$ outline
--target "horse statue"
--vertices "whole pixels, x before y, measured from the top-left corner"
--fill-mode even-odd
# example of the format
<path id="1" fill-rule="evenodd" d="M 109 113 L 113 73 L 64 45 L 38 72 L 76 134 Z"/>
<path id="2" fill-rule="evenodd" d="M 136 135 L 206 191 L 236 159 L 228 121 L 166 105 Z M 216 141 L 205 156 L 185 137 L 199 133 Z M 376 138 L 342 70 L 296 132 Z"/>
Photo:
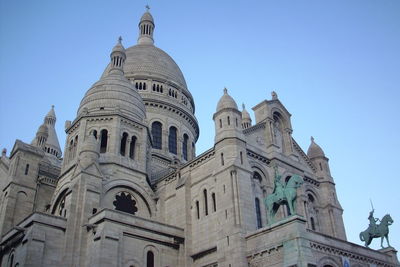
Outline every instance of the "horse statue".
<path id="1" fill-rule="evenodd" d="M 389 230 L 388 226 L 392 224 L 393 220 L 389 214 L 387 214 L 380 220 L 380 224 L 375 223 L 378 219 L 373 218 L 373 211 L 371 211 L 369 216 L 370 224 L 366 231 L 361 232 L 359 236 L 361 241 L 365 242 L 365 246 L 368 247 L 371 242 L 373 238 L 377 238 L 381 237 L 381 247 L 384 248 L 383 245 L 383 240 L 385 236 L 388 246 L 389 248 L 390 246 L 389 240 L 388 238 Z"/>
<path id="2" fill-rule="evenodd" d="M 289 180 L 285 186 L 280 183 L 280 175 L 278 175 L 276 170 L 275 181 L 275 188 L 273 193 L 267 196 L 264 200 L 265 205 L 267 210 L 268 217 L 270 224 L 274 223 L 275 215 L 278 210 L 280 205 L 287 205 L 289 209 L 290 214 L 292 215 L 296 214 L 296 208 L 297 190 L 304 182 L 302 177 L 298 175 L 293 175 Z"/>

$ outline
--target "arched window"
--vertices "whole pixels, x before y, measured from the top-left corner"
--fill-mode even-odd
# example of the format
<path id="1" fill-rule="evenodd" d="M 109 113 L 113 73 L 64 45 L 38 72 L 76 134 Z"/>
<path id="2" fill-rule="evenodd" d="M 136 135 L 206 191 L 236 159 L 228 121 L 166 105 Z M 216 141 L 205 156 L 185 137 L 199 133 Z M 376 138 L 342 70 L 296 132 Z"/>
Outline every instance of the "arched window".
<path id="1" fill-rule="evenodd" d="M 134 159 L 135 149 L 136 138 L 137 139 L 135 136 L 132 136 L 130 144 L 129 153 L 129 157 L 132 159 Z"/>
<path id="2" fill-rule="evenodd" d="M 241 150 L 240 155 L 240 161 L 242 165 L 243 163 L 243 154 Z"/>
<path id="3" fill-rule="evenodd" d="M 216 197 L 215 193 L 212 193 L 213 208 L 213 211 L 216 212 Z"/>
<path id="4" fill-rule="evenodd" d="M 171 126 L 169 130 L 168 142 L 169 146 L 169 152 L 175 154 L 177 154 L 177 128 L 173 126 Z"/>
<path id="5" fill-rule="evenodd" d="M 93 130 L 92 133 L 95 138 L 96 140 L 97 138 L 97 130 Z"/>
<path id="6" fill-rule="evenodd" d="M 315 222 L 313 217 L 310 218 L 311 226 L 312 230 L 316 230 L 315 226 Z"/>
<path id="7" fill-rule="evenodd" d="M 148 251 L 147 253 L 147 257 L 146 261 L 147 263 L 147 267 L 154 267 L 154 253 L 152 251 Z"/>
<path id="8" fill-rule="evenodd" d="M 187 134 L 184 134 L 183 137 L 182 152 L 184 160 L 188 160 L 188 140 L 189 138 Z"/>
<path id="9" fill-rule="evenodd" d="M 162 124 L 159 122 L 153 122 L 152 124 L 152 128 L 151 133 L 152 131 L 153 144 L 153 148 L 160 149 L 162 148 Z"/>
<path id="10" fill-rule="evenodd" d="M 228 115 L 227 120 L 227 124 L 230 125 L 230 117 Z"/>
<path id="11" fill-rule="evenodd" d="M 220 128 L 222 128 L 222 119 L 219 119 Z"/>
<path id="12" fill-rule="evenodd" d="M 207 191 L 205 188 L 203 191 L 204 200 L 205 214 L 206 217 L 208 214 L 208 202 L 207 195 Z"/>
<path id="13" fill-rule="evenodd" d="M 101 132 L 100 149 L 100 153 L 105 153 L 107 151 L 108 135 L 108 131 L 105 129 L 104 128 Z"/>
<path id="14" fill-rule="evenodd" d="M 258 180 L 261 184 L 262 178 L 262 176 L 256 171 L 254 171 L 253 175 L 253 179 Z"/>
<path id="15" fill-rule="evenodd" d="M 126 132 L 124 132 L 121 139 L 120 148 L 120 154 L 123 156 L 125 156 L 126 150 L 126 146 L 128 135 Z"/>
<path id="16" fill-rule="evenodd" d="M 146 83 L 143 83 L 143 90 L 146 90 Z"/>
<path id="17" fill-rule="evenodd" d="M 197 219 L 200 219 L 200 214 L 199 201 L 196 201 L 196 207 Z"/>
<path id="18" fill-rule="evenodd" d="M 153 86 L 152 90 L 155 91 L 156 91 L 156 85 L 154 83 Z"/>
<path id="19" fill-rule="evenodd" d="M 224 156 L 222 152 L 221 155 L 221 165 L 224 166 Z"/>
<path id="20" fill-rule="evenodd" d="M 255 205 L 256 211 L 257 227 L 258 229 L 262 228 L 262 222 L 261 215 L 260 202 L 258 198 L 255 198 Z"/>

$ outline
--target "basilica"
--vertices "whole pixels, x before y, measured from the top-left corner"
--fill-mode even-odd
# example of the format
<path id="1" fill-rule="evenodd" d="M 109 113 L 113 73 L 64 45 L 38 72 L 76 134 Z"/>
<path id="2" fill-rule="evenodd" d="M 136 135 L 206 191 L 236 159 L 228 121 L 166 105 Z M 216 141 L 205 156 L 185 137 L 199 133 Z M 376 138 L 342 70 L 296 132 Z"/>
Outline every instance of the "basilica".
<path id="1" fill-rule="evenodd" d="M 313 138 L 306 154 L 292 137 L 291 115 L 275 93 L 252 108 L 255 122 L 244 106 L 240 109 L 226 88 L 222 91 L 213 116 L 215 128 L 214 145 L 202 154 L 196 155 L 196 144 L 200 131 L 195 114 L 195 101 L 178 66 L 170 56 L 154 44 L 155 21 L 147 10 L 138 22 L 138 43 L 125 49 L 120 38 L 111 50 L 109 62 L 99 80 L 88 89 L 81 101 L 74 120 L 65 122 L 66 141 L 62 151 L 55 128 L 57 114 L 52 106 L 30 142 L 17 140 L 9 153 L 3 150 L 0 160 L 0 266 L 53 266 L 84 267 L 101 266 L 130 267 L 221 266 L 226 267 L 259 266 L 337 267 L 342 266 L 400 266 L 394 248 L 374 250 L 347 241 L 342 215 L 343 210 L 337 197 L 334 180 L 330 173 L 328 158 Z M 285 198 L 277 197 L 270 207 L 267 200 L 288 188 L 291 180 L 296 177 L 299 181 L 292 195 L 293 205 L 279 205 Z M 286 194 L 286 203 L 291 202 Z"/>

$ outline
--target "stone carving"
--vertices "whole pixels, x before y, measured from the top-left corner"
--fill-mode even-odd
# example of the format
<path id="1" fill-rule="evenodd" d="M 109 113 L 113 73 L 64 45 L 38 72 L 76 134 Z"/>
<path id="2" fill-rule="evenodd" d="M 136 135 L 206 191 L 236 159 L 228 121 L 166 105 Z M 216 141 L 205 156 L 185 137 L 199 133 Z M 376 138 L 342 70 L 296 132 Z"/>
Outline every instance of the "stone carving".
<path id="1" fill-rule="evenodd" d="M 270 224 L 274 223 L 275 219 L 276 212 L 278 211 L 280 205 L 287 205 L 289 209 L 291 215 L 296 214 L 296 208 L 297 190 L 304 182 L 302 177 L 298 175 L 293 175 L 289 180 L 285 186 L 281 180 L 281 176 L 278 172 L 277 166 L 274 167 L 275 171 L 274 189 L 273 193 L 267 196 L 264 200 L 265 205 L 267 210 L 268 218 Z"/>
<path id="2" fill-rule="evenodd" d="M 373 238 L 381 238 L 381 247 L 384 248 L 383 245 L 383 240 L 385 237 L 389 248 L 390 246 L 389 240 L 388 236 L 389 232 L 388 226 L 392 224 L 394 222 L 390 215 L 388 214 L 387 214 L 380 220 L 378 218 L 374 218 L 373 213 L 374 213 L 374 209 L 373 208 L 369 215 L 368 219 L 370 222 L 368 227 L 366 231 L 361 232 L 359 236 L 361 241 L 365 242 L 365 246 L 368 247 L 371 242 Z M 381 221 L 380 222 L 380 224 L 376 224 L 377 221 Z"/>

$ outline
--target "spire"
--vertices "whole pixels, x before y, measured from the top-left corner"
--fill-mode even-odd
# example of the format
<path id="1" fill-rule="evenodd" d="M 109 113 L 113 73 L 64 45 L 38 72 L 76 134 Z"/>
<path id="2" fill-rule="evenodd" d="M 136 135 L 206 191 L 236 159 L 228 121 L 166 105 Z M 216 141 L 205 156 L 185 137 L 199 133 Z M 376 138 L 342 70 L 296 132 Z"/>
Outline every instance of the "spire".
<path id="1" fill-rule="evenodd" d="M 150 7 L 146 4 L 146 11 L 142 16 L 138 26 L 139 28 L 139 33 L 138 44 L 149 45 L 153 45 L 154 41 L 153 36 L 154 29 L 155 27 L 154 20 L 152 16 L 149 11 Z"/>
<path id="2" fill-rule="evenodd" d="M 112 51 L 110 55 L 111 61 L 110 66 L 111 64 L 111 67 L 109 71 L 109 74 L 123 74 L 123 66 L 126 58 L 125 49 L 122 44 L 122 37 L 120 36 L 117 43 L 112 50 Z"/>
<path id="3" fill-rule="evenodd" d="M 246 109 L 245 110 L 245 105 L 243 102 L 242 107 L 242 128 L 245 129 L 250 127 L 251 125 L 251 121 L 252 123 L 250 115 Z"/>
<path id="4" fill-rule="evenodd" d="M 45 117 L 43 125 L 40 127 L 44 126 L 48 129 L 47 130 L 48 135 L 44 144 L 44 148 L 45 152 L 46 152 L 57 157 L 57 158 L 61 158 L 62 153 L 61 150 L 56 132 L 55 128 L 56 118 L 54 107 L 54 105 L 52 105 L 50 110 Z"/>

